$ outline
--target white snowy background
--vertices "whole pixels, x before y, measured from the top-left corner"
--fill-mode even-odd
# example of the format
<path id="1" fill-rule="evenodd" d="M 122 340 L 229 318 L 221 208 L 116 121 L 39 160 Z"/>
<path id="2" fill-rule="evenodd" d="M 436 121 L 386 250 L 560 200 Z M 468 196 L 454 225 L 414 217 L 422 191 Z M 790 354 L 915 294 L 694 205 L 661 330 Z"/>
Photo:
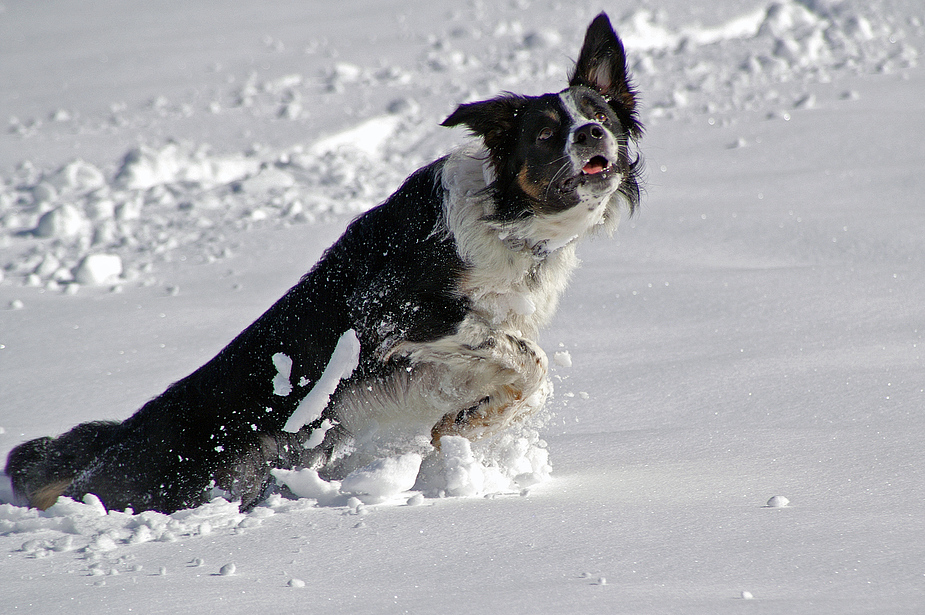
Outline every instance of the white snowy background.
<path id="1" fill-rule="evenodd" d="M 301 500 L 272 499 L 246 516 L 224 500 L 169 516 L 103 510 L 96 501 L 63 501 L 44 513 L 0 503 L 0 590 L 3 612 L 448 613 L 925 613 L 925 99 L 925 8 L 918 0 L 681 0 L 586 3 L 540 0 L 274 2 L 5 0 L 0 12 L 0 456 L 25 439 L 61 433 L 82 420 L 120 419 L 210 358 L 298 280 L 355 215 L 381 201 L 407 174 L 461 142 L 465 135 L 436 125 L 458 105 L 509 90 L 533 95 L 561 89 L 588 22 L 600 10 L 608 11 L 625 42 L 640 93 L 648 187 L 642 210 L 615 234 L 582 246 L 582 266 L 542 343 L 552 359 L 554 392 L 544 422 L 471 447 L 459 442 L 437 464 L 447 482 L 442 494 L 405 491 L 418 459 L 388 459 L 342 486 L 300 480 Z M 4 477 L 0 502 L 11 497 Z"/>

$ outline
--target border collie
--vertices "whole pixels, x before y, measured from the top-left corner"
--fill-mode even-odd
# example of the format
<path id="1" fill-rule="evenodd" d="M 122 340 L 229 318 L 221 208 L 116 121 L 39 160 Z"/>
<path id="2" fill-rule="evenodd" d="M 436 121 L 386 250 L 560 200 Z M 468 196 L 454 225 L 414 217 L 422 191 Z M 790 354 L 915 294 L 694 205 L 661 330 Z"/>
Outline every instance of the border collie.
<path id="1" fill-rule="evenodd" d="M 577 261 L 576 241 L 598 230 L 613 232 L 624 206 L 631 214 L 639 201 L 638 157 L 633 151 L 642 131 L 635 109 L 636 94 L 628 78 L 623 45 L 603 12 L 590 25 L 566 90 L 539 96 L 505 95 L 459 106 L 441 125 L 468 127 L 474 141 L 413 173 L 387 201 L 357 218 L 298 284 L 203 367 L 169 387 L 124 422 L 87 422 L 56 438 L 45 437 L 23 443 L 10 452 L 6 467 L 18 502 L 45 509 L 63 495 L 78 499 L 92 492 L 109 508 L 169 512 L 206 503 L 217 488 L 249 509 L 269 493 L 273 469 L 314 468 L 325 478 L 338 478 L 378 455 L 410 450 L 433 451 L 447 434 L 474 439 L 496 432 L 543 406 L 548 391 L 547 358 L 536 342 L 538 330 L 550 319 Z"/>

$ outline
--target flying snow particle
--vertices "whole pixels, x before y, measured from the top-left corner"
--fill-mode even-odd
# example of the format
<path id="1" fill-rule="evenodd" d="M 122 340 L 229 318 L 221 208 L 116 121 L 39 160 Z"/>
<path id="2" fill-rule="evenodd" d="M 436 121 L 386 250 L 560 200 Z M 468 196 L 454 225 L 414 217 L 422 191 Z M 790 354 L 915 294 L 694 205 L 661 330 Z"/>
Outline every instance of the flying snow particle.
<path id="1" fill-rule="evenodd" d="M 273 391 L 274 395 L 285 397 L 291 393 L 293 388 L 290 381 L 290 377 L 292 364 L 292 359 L 283 353 L 275 353 L 272 357 L 272 361 L 277 372 L 273 379 Z"/>
<path id="2" fill-rule="evenodd" d="M 567 351 L 559 351 L 555 352 L 554 357 L 554 362 L 558 365 L 564 367 L 572 367 L 572 361 L 570 353 L 566 350 Z"/>

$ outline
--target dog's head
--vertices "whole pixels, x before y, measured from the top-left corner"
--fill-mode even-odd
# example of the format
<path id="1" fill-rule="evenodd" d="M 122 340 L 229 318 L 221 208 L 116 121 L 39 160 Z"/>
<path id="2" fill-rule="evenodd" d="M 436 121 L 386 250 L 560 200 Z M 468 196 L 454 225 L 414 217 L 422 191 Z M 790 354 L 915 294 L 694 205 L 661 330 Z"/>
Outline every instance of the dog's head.
<path id="1" fill-rule="evenodd" d="M 530 97 L 507 94 L 489 100 L 462 105 L 443 122 L 444 126 L 464 125 L 484 140 L 493 168 L 496 209 L 490 217 L 500 223 L 524 221 L 529 218 L 567 218 L 576 235 L 583 234 L 586 228 L 619 216 L 614 197 L 620 193 L 632 213 L 639 200 L 638 159 L 631 157 L 630 146 L 643 132 L 636 114 L 636 94 L 628 78 L 624 49 L 607 16 L 602 13 L 589 25 L 581 52 L 569 80 L 569 87 L 559 93 Z M 539 241 L 554 238 L 535 237 Z"/>

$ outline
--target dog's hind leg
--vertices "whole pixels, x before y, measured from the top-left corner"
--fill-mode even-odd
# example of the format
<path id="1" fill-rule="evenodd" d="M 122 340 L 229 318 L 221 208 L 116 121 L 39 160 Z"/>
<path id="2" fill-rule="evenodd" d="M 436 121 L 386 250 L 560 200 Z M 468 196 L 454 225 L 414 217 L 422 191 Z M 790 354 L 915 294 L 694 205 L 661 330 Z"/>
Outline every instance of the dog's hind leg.
<path id="1" fill-rule="evenodd" d="M 120 427 L 121 423 L 100 421 L 81 424 L 57 438 L 44 437 L 26 442 L 16 447 L 9 453 L 5 471 L 10 478 L 16 499 L 36 508 L 44 510 L 53 505 L 60 495 L 64 494 L 76 476 L 92 463 L 95 458 L 109 446 Z"/>
<path id="2" fill-rule="evenodd" d="M 280 431 L 252 434 L 244 441 L 237 442 L 234 447 L 239 453 L 221 464 L 214 477 L 216 485 L 230 494 L 233 499 L 241 499 L 240 509 L 245 512 L 253 508 L 273 492 L 275 481 L 271 473 L 272 468 L 287 469 L 301 468 L 320 469 L 337 453 L 338 446 L 346 437 L 339 425 L 329 429 L 319 446 L 305 447 L 317 425 L 313 423 L 294 433 Z"/>

